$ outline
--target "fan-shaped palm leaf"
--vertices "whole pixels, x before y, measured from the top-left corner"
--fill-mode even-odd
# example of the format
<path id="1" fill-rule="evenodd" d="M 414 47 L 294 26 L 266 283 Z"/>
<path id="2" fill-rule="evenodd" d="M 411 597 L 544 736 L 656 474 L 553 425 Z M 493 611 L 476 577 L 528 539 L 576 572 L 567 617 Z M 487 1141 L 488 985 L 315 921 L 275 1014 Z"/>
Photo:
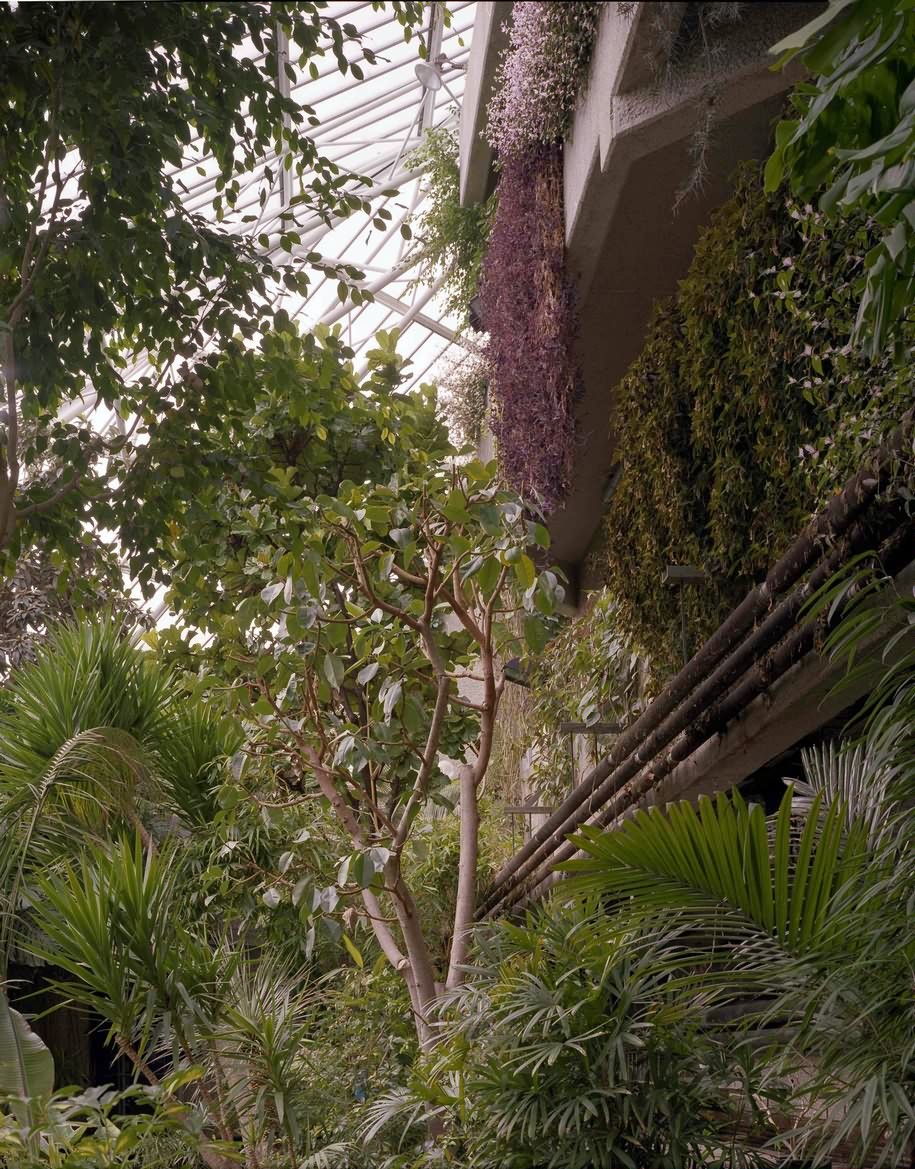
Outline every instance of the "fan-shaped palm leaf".
<path id="1" fill-rule="evenodd" d="M 573 887 L 604 897 L 618 937 L 627 931 L 662 954 L 660 969 L 673 976 L 671 987 L 703 1011 L 727 1001 L 741 1005 L 739 1025 L 752 1039 L 757 1056 L 775 1079 L 801 1072 L 796 1104 L 807 1114 L 790 1135 L 818 1159 L 849 1143 L 860 1163 L 894 1164 L 915 1130 L 912 1090 L 915 1079 L 915 1003 L 912 998 L 915 945 L 911 891 L 914 867 L 906 831 L 912 813 L 894 802 L 884 754 L 863 748 L 847 752 L 831 748 L 805 755 L 807 780 L 797 801 L 789 789 L 776 818 L 767 821 L 760 807 L 749 807 L 736 795 L 642 812 L 611 834 L 588 830 L 577 839 L 586 857 L 566 864 Z M 788 1029 L 774 1035 L 764 1024 L 775 1018 Z"/>
<path id="2" fill-rule="evenodd" d="M 573 874 L 572 887 L 614 899 L 629 926 L 648 924 L 657 913 L 678 912 L 682 920 L 714 936 L 726 928 L 733 936 L 764 935 L 789 952 L 800 953 L 829 939 L 834 926 L 832 915 L 837 900 L 863 874 L 866 858 L 863 829 L 857 823 L 849 831 L 841 804 L 831 805 L 821 818 L 818 814 L 823 797 L 817 795 L 800 829 L 792 814 L 792 792 L 784 798 L 772 832 L 760 805 L 747 805 L 738 793 L 700 800 L 698 809 L 686 802 L 640 812 L 616 831 L 607 833 L 588 826 L 574 839 L 587 858 L 567 862 L 562 868 Z"/>

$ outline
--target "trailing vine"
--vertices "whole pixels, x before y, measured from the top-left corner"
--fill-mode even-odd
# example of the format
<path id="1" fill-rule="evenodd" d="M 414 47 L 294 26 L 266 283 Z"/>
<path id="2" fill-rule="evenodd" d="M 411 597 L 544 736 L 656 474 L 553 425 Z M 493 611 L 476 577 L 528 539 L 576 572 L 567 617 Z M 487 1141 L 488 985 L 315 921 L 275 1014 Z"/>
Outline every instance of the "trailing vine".
<path id="1" fill-rule="evenodd" d="M 565 266 L 561 146 L 529 148 L 503 161 L 499 190 L 499 203 L 485 264 L 481 297 L 483 321 L 490 337 L 491 390 L 493 405 L 492 424 L 503 474 L 518 491 L 536 499 L 545 510 L 553 510 L 562 502 L 569 484 L 574 453 L 574 403 L 579 375 L 572 353 L 576 325 L 573 294 Z"/>
<path id="2" fill-rule="evenodd" d="M 662 673 L 680 665 L 680 594 L 661 583 L 665 565 L 690 563 L 704 568 L 710 580 L 682 591 L 692 645 L 704 639 L 794 537 L 806 519 L 858 467 L 863 456 L 911 405 L 913 325 L 906 325 L 909 359 L 898 366 L 887 348 L 874 363 L 847 344 L 857 308 L 856 286 L 878 228 L 861 214 L 832 225 L 823 214 L 782 195 L 763 196 L 758 166 L 741 171 L 735 196 L 719 210 L 697 244 L 694 259 L 676 297 L 658 308 L 643 350 L 615 392 L 614 443 L 623 471 L 604 523 L 603 573 L 624 624 L 638 641 L 651 647 L 653 660 Z"/>
<path id="3" fill-rule="evenodd" d="M 555 633 L 540 653 L 529 657 L 525 663 L 526 686 L 507 687 L 494 748 L 491 777 L 505 804 L 558 804 L 567 795 L 573 779 L 568 732 L 561 730 L 562 723 L 571 722 L 590 727 L 609 722 L 626 726 L 639 715 L 650 696 L 648 660 L 623 630 L 616 601 L 606 589 L 591 593 L 584 611 L 572 619 L 555 620 Z M 588 765 L 576 749 L 576 781 Z M 602 752 L 610 740 L 601 735 L 595 754 Z"/>
<path id="4" fill-rule="evenodd" d="M 418 275 L 426 280 L 441 275 L 445 311 L 455 316 L 463 327 L 468 323 L 471 302 L 478 290 L 482 263 L 488 240 L 495 204 L 495 196 L 472 206 L 462 206 L 460 200 L 459 150 L 456 134 L 445 126 L 428 131 L 421 147 L 411 155 L 410 164 L 424 170 L 425 206 L 416 223 L 414 254 L 418 257 Z"/>
<path id="5" fill-rule="evenodd" d="M 490 111 L 486 136 L 499 155 L 500 175 L 498 199 L 481 285 L 482 318 L 490 339 L 492 424 L 503 472 L 510 483 L 551 511 L 560 505 L 569 487 L 575 440 L 574 401 L 580 378 L 572 351 L 576 330 L 574 299 L 565 264 L 562 141 L 570 127 L 577 97 L 586 81 L 601 5 L 588 2 L 538 2 L 514 5 L 508 48 L 503 58 Z"/>
<path id="6" fill-rule="evenodd" d="M 487 139 L 501 157 L 513 156 L 527 149 L 561 142 L 570 128 L 578 95 L 585 86 L 602 4 L 577 0 L 562 3 L 535 1 L 515 6 L 508 49 L 503 58 L 489 109 Z"/>

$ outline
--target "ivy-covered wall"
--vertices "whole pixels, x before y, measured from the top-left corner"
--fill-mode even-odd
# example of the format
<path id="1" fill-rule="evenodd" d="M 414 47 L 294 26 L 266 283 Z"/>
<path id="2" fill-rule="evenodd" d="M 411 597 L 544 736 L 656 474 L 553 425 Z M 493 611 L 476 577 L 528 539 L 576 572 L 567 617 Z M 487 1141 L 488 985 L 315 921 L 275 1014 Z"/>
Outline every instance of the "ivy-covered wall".
<path id="1" fill-rule="evenodd" d="M 694 650 L 796 536 L 808 516 L 857 469 L 863 455 L 913 402 L 912 324 L 903 328 L 897 349 L 872 362 L 848 345 L 858 301 L 854 288 L 875 235 L 864 219 L 828 224 L 823 216 L 780 195 L 765 197 L 756 166 L 740 171 L 735 196 L 719 210 L 698 243 L 690 271 L 672 300 L 658 307 L 642 352 L 614 393 L 613 442 L 622 473 L 605 517 L 602 547 L 592 553 L 627 626 L 651 657 L 660 676 L 682 664 L 678 592 L 661 583 L 666 564 L 692 564 L 702 566 L 714 581 L 684 588 L 690 642 Z"/>

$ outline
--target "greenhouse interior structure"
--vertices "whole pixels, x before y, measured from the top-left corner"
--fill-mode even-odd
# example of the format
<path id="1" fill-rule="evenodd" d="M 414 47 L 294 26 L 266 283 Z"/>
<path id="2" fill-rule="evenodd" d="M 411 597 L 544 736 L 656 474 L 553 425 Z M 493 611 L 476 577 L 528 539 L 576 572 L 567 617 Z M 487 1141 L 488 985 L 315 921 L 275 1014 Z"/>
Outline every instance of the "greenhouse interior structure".
<path id="1" fill-rule="evenodd" d="M 915 1169 L 915 1 L 521 0 L 93 0 L 3 0 L 0 28 L 0 1169 Z"/>

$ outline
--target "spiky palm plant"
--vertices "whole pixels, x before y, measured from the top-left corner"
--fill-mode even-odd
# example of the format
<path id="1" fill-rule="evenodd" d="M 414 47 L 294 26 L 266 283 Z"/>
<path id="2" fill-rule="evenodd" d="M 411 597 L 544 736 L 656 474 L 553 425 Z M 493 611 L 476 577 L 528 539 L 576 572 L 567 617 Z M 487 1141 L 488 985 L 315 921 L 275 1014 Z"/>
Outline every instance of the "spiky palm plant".
<path id="1" fill-rule="evenodd" d="M 108 1025 L 110 1038 L 133 1065 L 138 1078 L 152 1085 L 179 1073 L 193 1073 L 188 1090 L 206 1137 L 200 1153 L 210 1165 L 233 1164 L 233 1151 L 240 1148 L 254 1164 L 296 1163 L 295 1158 L 308 1148 L 312 1114 L 319 1105 L 309 1092 L 309 1037 L 322 1002 L 320 991 L 303 973 L 233 935 L 231 924 L 200 918 L 186 892 L 190 871 L 179 842 L 166 843 L 154 853 L 137 838 L 86 844 L 80 864 L 65 863 L 53 876 L 39 879 L 33 918 L 41 940 L 32 943 L 32 952 L 48 960 L 67 974 L 54 985 L 63 998 L 99 1013 Z"/>
<path id="2" fill-rule="evenodd" d="M 8 944 L 24 896 L 28 900 L 30 873 L 47 871 L 89 839 L 101 840 L 127 826 L 150 845 L 159 825 L 173 815 L 189 825 L 212 818 L 215 807 L 214 793 L 224 761 L 241 745 L 241 730 L 183 695 L 172 676 L 131 643 L 120 623 L 110 618 L 91 623 L 60 627 L 38 653 L 35 661 L 19 668 L 6 689 L 0 719 L 0 875 L 7 904 L 2 935 Z"/>
<path id="3" fill-rule="evenodd" d="M 911 804 L 899 800 L 892 759 L 860 748 L 844 752 L 834 747 L 804 754 L 807 781 L 800 800 L 789 789 L 776 816 L 767 821 L 759 807 L 749 807 L 736 795 L 642 812 L 611 834 L 588 830 L 577 838 L 586 858 L 567 863 L 579 894 L 602 896 L 615 929 L 656 952 L 681 1001 L 712 1029 L 731 1019 L 732 1042 L 752 1052 L 761 1082 L 794 1083 L 793 1105 L 772 1138 L 776 1146 L 820 1161 L 840 1150 L 857 1165 L 896 1166 L 910 1153 L 915 1127 L 915 843 Z"/>
<path id="4" fill-rule="evenodd" d="M 313 1101 L 308 1092 L 308 1037 L 317 1007 L 316 993 L 300 969 L 272 956 L 220 912 L 205 913 L 195 887 L 200 862 L 194 839 L 207 834 L 227 760 L 241 743 L 241 731 L 185 697 L 172 677 L 129 641 L 112 621 L 60 629 L 35 659 L 14 677 L 0 720 L 0 819 L 5 827 L 0 845 L 8 923 L 27 918 L 29 929 L 16 934 L 19 945 L 66 973 L 56 986 L 61 998 L 99 1014 L 108 1024 L 108 1038 L 132 1064 L 138 1080 L 153 1086 L 179 1078 L 183 1084 L 182 1124 L 198 1130 L 197 1152 L 214 1169 L 237 1164 L 238 1152 L 260 1166 L 278 1157 L 292 1165 L 309 1146 Z"/>

